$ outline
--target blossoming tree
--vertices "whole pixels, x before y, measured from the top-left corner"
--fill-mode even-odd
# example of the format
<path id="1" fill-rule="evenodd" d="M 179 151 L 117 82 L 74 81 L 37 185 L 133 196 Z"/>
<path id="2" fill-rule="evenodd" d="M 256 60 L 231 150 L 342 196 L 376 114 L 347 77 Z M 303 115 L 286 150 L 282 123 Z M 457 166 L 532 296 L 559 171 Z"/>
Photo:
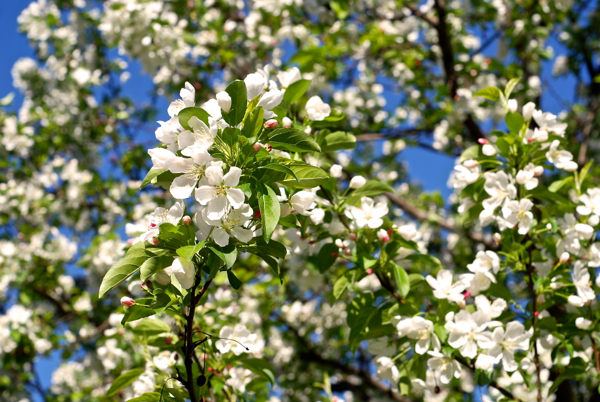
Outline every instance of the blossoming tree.
<path id="1" fill-rule="evenodd" d="M 13 68 L 13 83 L 24 95 L 19 106 L 8 96 L 0 101 L 0 220 L 0 398 L 7 401 L 360 401 L 473 400 L 566 401 L 598 399 L 600 364 L 596 294 L 600 250 L 595 234 L 600 224 L 600 193 L 596 169 L 599 85 L 597 3 L 588 1 L 538 2 L 529 1 L 455 2 L 232 1 L 38 0 L 26 7 L 18 22 L 36 50 L 36 59 L 20 59 Z M 401 152 L 410 145 L 457 158 L 449 183 L 454 192 L 447 200 L 410 182 Z M 561 100 L 564 112 L 555 116 L 543 104 L 567 91 L 542 80 L 549 59 L 554 59 L 552 73 L 577 83 L 576 101 Z M 127 83 L 138 64 L 152 81 L 149 98 L 128 94 Z M 40 368 L 43 355 L 60 362 L 53 369 Z"/>

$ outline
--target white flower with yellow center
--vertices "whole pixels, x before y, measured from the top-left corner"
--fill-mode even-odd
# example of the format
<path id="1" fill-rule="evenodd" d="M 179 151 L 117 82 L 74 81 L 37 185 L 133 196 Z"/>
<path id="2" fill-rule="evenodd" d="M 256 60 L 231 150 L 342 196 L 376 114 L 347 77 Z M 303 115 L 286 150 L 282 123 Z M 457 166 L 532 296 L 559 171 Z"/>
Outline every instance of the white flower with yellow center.
<path id="1" fill-rule="evenodd" d="M 193 107 L 195 104 L 195 88 L 189 82 L 185 82 L 185 87 L 180 90 L 181 99 L 176 100 L 171 103 L 168 108 L 168 113 L 170 117 L 177 116 L 182 109 L 189 107 Z"/>
<path id="2" fill-rule="evenodd" d="M 188 123 L 192 130 L 186 130 L 180 133 L 178 137 L 179 147 L 183 150 L 182 154 L 187 155 L 192 153 L 194 149 L 199 149 L 208 150 L 213 144 L 218 132 L 218 127 L 213 123 L 210 127 L 195 116 L 190 118 Z"/>
<path id="3" fill-rule="evenodd" d="M 230 207 L 237 209 L 241 207 L 244 202 L 245 196 L 241 189 L 234 188 L 239 184 L 239 180 L 242 173 L 241 169 L 237 167 L 231 167 L 228 173 L 224 175 L 221 167 L 211 166 L 206 169 L 205 176 L 207 184 L 199 187 L 195 192 L 195 199 L 202 205 L 207 206 L 206 217 L 211 220 L 219 220 L 229 211 Z"/>
<path id="4" fill-rule="evenodd" d="M 174 179 L 170 187 L 170 191 L 174 198 L 181 199 L 185 199 L 189 197 L 198 183 L 205 175 L 208 168 L 212 165 L 216 169 L 221 169 L 222 162 L 215 159 L 204 149 L 198 148 L 194 148 L 191 154 L 191 158 L 187 158 L 174 156 L 166 162 L 164 166 L 173 173 L 182 173 L 184 174 Z"/>
<path id="5" fill-rule="evenodd" d="M 199 229 L 196 234 L 200 241 L 206 240 L 209 236 L 220 246 L 224 247 L 228 245 L 230 237 L 234 237 L 241 242 L 246 243 L 250 241 L 254 236 L 254 232 L 245 227 L 252 216 L 253 212 L 249 205 L 244 204 L 238 209 L 233 209 L 219 220 L 212 220 L 207 217 L 207 208 L 202 208 L 202 210 L 196 213 L 194 217 L 194 222 Z"/>

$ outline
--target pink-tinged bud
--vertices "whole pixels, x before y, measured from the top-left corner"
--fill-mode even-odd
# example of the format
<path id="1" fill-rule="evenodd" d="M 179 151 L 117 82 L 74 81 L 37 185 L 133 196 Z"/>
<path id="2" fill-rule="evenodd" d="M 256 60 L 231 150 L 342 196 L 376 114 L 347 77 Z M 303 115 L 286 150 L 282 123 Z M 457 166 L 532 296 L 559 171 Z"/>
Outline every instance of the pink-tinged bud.
<path id="1" fill-rule="evenodd" d="M 468 290 L 464 292 L 464 296 L 463 294 L 465 300 L 471 296 L 472 292 L 469 290 Z"/>
<path id="2" fill-rule="evenodd" d="M 191 224 L 192 220 L 192 218 L 191 217 L 186 215 L 182 218 L 182 222 L 185 226 L 189 226 Z"/>
<path id="3" fill-rule="evenodd" d="M 282 119 L 282 123 L 285 128 L 291 128 L 293 123 L 292 120 L 287 117 L 285 117 Z"/>
<path id="4" fill-rule="evenodd" d="M 274 129 L 278 127 L 279 123 L 277 120 L 273 119 L 270 119 L 265 122 L 264 127 L 270 129 Z"/>
<path id="5" fill-rule="evenodd" d="M 210 366 L 207 370 L 207 371 L 212 372 L 213 372 L 213 368 L 211 367 Z"/>
<path id="6" fill-rule="evenodd" d="M 538 176 L 536 177 L 542 176 L 544 172 L 544 168 L 541 166 L 536 166 L 533 171 L 534 172 L 534 176 Z"/>
<path id="7" fill-rule="evenodd" d="M 569 253 L 567 252 L 563 252 L 560 256 L 559 260 L 561 264 L 562 263 L 565 263 L 569 261 L 570 257 Z"/>
<path id="8" fill-rule="evenodd" d="M 331 256 L 335 258 L 336 258 L 340 255 L 338 254 L 340 253 L 335 252 L 331 253 Z"/>
<path id="9" fill-rule="evenodd" d="M 149 227 L 152 228 L 158 227 L 157 226 L 157 224 L 153 222 L 151 223 L 150 223 Z"/>
<path id="10" fill-rule="evenodd" d="M 259 143 L 255 143 L 253 146 L 253 150 L 256 152 L 258 152 L 262 147 L 263 146 Z"/>
<path id="11" fill-rule="evenodd" d="M 261 218 L 261 214 L 260 210 L 257 210 L 255 211 L 253 216 L 256 218 L 260 219 Z"/>
<path id="12" fill-rule="evenodd" d="M 266 150 L 269 152 L 271 152 L 273 149 L 271 145 L 270 144 L 266 144 L 264 145 Z"/>
<path id="13" fill-rule="evenodd" d="M 157 237 L 153 237 L 147 241 L 152 245 L 156 246 L 160 244 L 160 239 L 156 238 Z"/>
<path id="14" fill-rule="evenodd" d="M 387 233 L 390 235 L 394 233 L 394 228 L 391 228 L 387 230 Z"/>
<path id="15" fill-rule="evenodd" d="M 148 291 L 148 289 L 146 285 L 144 284 L 143 284 L 139 286 L 141 287 L 140 288 L 145 291 Z"/>
<path id="16" fill-rule="evenodd" d="M 487 144 L 488 141 L 484 138 L 480 138 L 479 137 L 478 142 L 480 145 L 484 145 Z"/>
<path id="17" fill-rule="evenodd" d="M 532 143 L 534 141 L 533 138 L 528 138 L 527 141 L 528 143 Z"/>
<path id="18" fill-rule="evenodd" d="M 120 303 L 124 306 L 130 307 L 136 304 L 135 299 L 134 301 L 131 297 L 125 296 L 120 299 Z"/>
<path id="19" fill-rule="evenodd" d="M 371 275 L 373 272 L 374 271 L 370 268 L 366 270 L 366 273 L 369 275 Z"/>
<path id="20" fill-rule="evenodd" d="M 476 160 L 470 159 L 463 162 L 463 166 L 464 166 L 469 169 L 470 169 L 474 168 L 478 166 L 478 162 Z"/>
<path id="21" fill-rule="evenodd" d="M 165 343 L 168 345 L 170 345 L 172 342 L 172 338 L 170 337 L 166 337 L 165 339 Z"/>
<path id="22" fill-rule="evenodd" d="M 501 233 L 494 233 L 493 236 L 493 238 L 496 243 L 496 244 L 500 244 L 502 239 L 501 235 L 499 234 Z"/>
<path id="23" fill-rule="evenodd" d="M 230 366 L 229 364 L 227 367 L 228 370 L 231 370 L 232 368 L 231 364 Z"/>
<path id="24" fill-rule="evenodd" d="M 134 239 L 132 238 L 131 238 L 127 240 L 127 243 L 131 245 L 132 244 L 134 243 Z"/>
<path id="25" fill-rule="evenodd" d="M 344 249 L 344 253 L 347 257 L 348 256 L 352 255 L 352 250 L 350 248 L 346 248 Z"/>
<path id="26" fill-rule="evenodd" d="M 350 234 L 349 232 L 348 239 L 352 241 L 356 241 L 358 237 L 356 233 L 351 232 Z"/>
<path id="27" fill-rule="evenodd" d="M 535 310 L 534 315 L 536 318 L 539 316 L 539 312 L 537 311 L 536 312 Z"/>
<path id="28" fill-rule="evenodd" d="M 309 245 L 313 245 L 317 242 L 315 240 L 311 240 L 309 241 L 308 242 Z M 338 254 L 336 253 L 332 253 L 332 255 L 334 254 Z M 337 258 L 337 255 L 336 256 Z"/>
<path id="29" fill-rule="evenodd" d="M 386 231 L 382 229 L 377 232 L 377 236 L 381 242 L 385 243 L 390 241 L 390 237 L 387 231 Z"/>

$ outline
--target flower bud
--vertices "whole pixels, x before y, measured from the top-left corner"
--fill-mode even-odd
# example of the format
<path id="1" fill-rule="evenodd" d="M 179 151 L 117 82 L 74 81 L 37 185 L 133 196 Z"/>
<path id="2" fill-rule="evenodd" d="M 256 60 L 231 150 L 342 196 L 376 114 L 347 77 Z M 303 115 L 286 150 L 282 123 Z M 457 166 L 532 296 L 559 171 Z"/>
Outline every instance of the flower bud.
<path id="1" fill-rule="evenodd" d="M 464 292 L 463 296 L 465 300 L 471 296 L 472 292 L 469 290 L 468 290 Z"/>
<path id="2" fill-rule="evenodd" d="M 256 153 L 257 152 L 262 148 L 261 144 L 257 142 L 253 145 L 253 149 Z"/>
<path id="3" fill-rule="evenodd" d="M 370 268 L 366 270 L 366 273 L 369 275 L 371 275 L 373 272 L 374 271 Z"/>
<path id="4" fill-rule="evenodd" d="M 534 314 L 535 317 L 537 318 L 539 315 L 539 311 L 535 311 Z"/>
<path id="5" fill-rule="evenodd" d="M 377 233 L 377 236 L 381 242 L 385 243 L 390 241 L 390 237 L 388 233 L 384 229 L 380 229 Z"/>
<path id="6" fill-rule="evenodd" d="M 366 182 L 366 180 L 364 177 L 360 176 L 355 176 L 351 179 L 350 184 L 350 188 L 355 189 L 356 189 L 360 188 L 364 186 Z"/>
<path id="7" fill-rule="evenodd" d="M 340 253 L 335 252 L 331 253 L 331 256 L 335 258 L 336 258 L 340 255 L 338 254 Z"/>
<path id="8" fill-rule="evenodd" d="M 517 111 L 518 105 L 517 101 L 514 99 L 510 99 L 509 101 L 508 99 L 507 107 L 509 111 L 513 113 Z"/>
<path id="9" fill-rule="evenodd" d="M 152 245 L 156 246 L 160 244 L 160 239 L 159 239 L 156 237 L 153 237 L 147 241 Z"/>
<path id="10" fill-rule="evenodd" d="M 267 143 L 268 144 L 264 144 L 264 148 L 269 152 L 271 152 L 273 149 L 271 145 Z"/>
<path id="11" fill-rule="evenodd" d="M 522 112 L 525 122 L 531 120 L 533 113 L 535 110 L 535 103 L 531 102 L 529 102 L 523 106 Z"/>
<path id="12" fill-rule="evenodd" d="M 166 337 L 165 339 L 165 343 L 168 345 L 170 345 L 172 342 L 172 338 L 170 337 Z"/>
<path id="13" fill-rule="evenodd" d="M 464 166 L 469 169 L 476 168 L 474 167 L 478 166 L 478 162 L 476 160 L 470 159 L 463 162 L 463 166 Z"/>
<path id="14" fill-rule="evenodd" d="M 337 164 L 335 164 L 331 166 L 329 172 L 331 177 L 336 178 L 340 178 L 342 175 L 342 166 Z"/>
<path id="15" fill-rule="evenodd" d="M 496 244 L 500 244 L 502 239 L 502 237 L 500 233 L 494 233 L 493 236 L 493 238 L 496 243 Z"/>
<path id="16" fill-rule="evenodd" d="M 534 176 L 538 177 L 543 175 L 544 171 L 544 168 L 541 166 L 536 166 L 533 171 L 534 172 Z"/>
<path id="17" fill-rule="evenodd" d="M 495 147 L 493 145 L 489 144 L 484 144 L 482 148 L 482 153 L 487 156 L 494 156 L 496 153 L 497 152 Z"/>
<path id="18" fill-rule="evenodd" d="M 589 329 L 592 324 L 592 321 L 589 320 L 582 317 L 578 317 L 575 322 L 577 328 L 582 330 L 586 330 Z"/>
<path id="19" fill-rule="evenodd" d="M 458 300 L 456 303 L 459 308 L 464 309 L 466 306 L 466 302 L 463 300 Z"/>
<path id="20" fill-rule="evenodd" d="M 185 226 L 189 226 L 190 225 L 192 221 L 191 217 L 186 215 L 182 218 L 182 222 Z"/>
<path id="21" fill-rule="evenodd" d="M 561 262 L 559 263 L 564 263 L 568 262 L 570 258 L 570 254 L 567 252 L 563 252 L 560 256 L 559 261 Z"/>
<path id="22" fill-rule="evenodd" d="M 135 299 L 134 301 L 131 297 L 125 296 L 120 299 L 120 303 L 124 306 L 130 307 L 136 304 Z"/>
<path id="23" fill-rule="evenodd" d="M 348 256 L 352 255 L 352 250 L 350 248 L 346 248 L 344 249 L 344 253 L 347 257 Z"/>
<path id="24" fill-rule="evenodd" d="M 293 123 L 292 120 L 287 117 L 284 117 L 282 120 L 283 127 L 287 128 L 291 128 Z"/>
<path id="25" fill-rule="evenodd" d="M 569 161 L 564 165 L 563 169 L 568 172 L 572 172 L 577 170 L 578 166 L 578 164 L 577 163 L 573 161 Z"/>
<path id="26" fill-rule="evenodd" d="M 312 130 L 311 126 L 307 126 L 307 127 L 304 131 L 305 133 L 309 135 L 312 134 Z"/>
<path id="27" fill-rule="evenodd" d="M 358 237 L 356 233 L 351 232 L 350 234 L 349 232 L 348 239 L 352 241 L 356 241 Z"/>
<path id="28" fill-rule="evenodd" d="M 340 248 L 344 248 L 344 245 L 342 240 L 340 239 L 336 239 L 335 242 L 336 247 Z"/>
<path id="29" fill-rule="evenodd" d="M 537 296 L 536 300 L 537 304 L 541 304 L 540 305 L 544 303 L 545 301 L 545 296 L 542 294 L 541 294 Z"/>
<path id="30" fill-rule="evenodd" d="M 223 91 L 219 92 L 216 96 L 219 107 L 224 111 L 222 112 L 228 113 L 231 109 L 231 105 L 232 101 L 230 96 L 227 92 Z"/>
<path id="31" fill-rule="evenodd" d="M 480 138 L 479 137 L 478 142 L 480 145 L 484 145 L 487 144 L 487 140 L 484 138 Z"/>
<path id="32" fill-rule="evenodd" d="M 270 119 L 265 122 L 264 127 L 270 129 L 274 129 L 278 127 L 279 123 L 276 119 Z"/>

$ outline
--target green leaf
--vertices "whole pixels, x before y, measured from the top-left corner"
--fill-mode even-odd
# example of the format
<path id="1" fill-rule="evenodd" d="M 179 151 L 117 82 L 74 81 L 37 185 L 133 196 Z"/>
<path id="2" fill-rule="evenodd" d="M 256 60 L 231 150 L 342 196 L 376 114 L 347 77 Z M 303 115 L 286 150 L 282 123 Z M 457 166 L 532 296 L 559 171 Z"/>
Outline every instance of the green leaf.
<path id="1" fill-rule="evenodd" d="M 269 362 L 264 359 L 250 358 L 241 360 L 242 365 L 254 373 L 265 378 L 267 380 L 272 384 L 275 384 L 275 379 L 274 372 L 273 368 Z"/>
<path id="2" fill-rule="evenodd" d="M 271 133 L 267 141 L 273 148 L 286 150 L 296 152 L 321 152 L 321 149 L 314 139 L 307 134 L 299 130 L 291 128 L 277 128 Z"/>
<path id="3" fill-rule="evenodd" d="M 137 334 L 149 336 L 154 335 L 158 335 L 166 332 L 170 332 L 171 328 L 167 323 L 159 319 L 145 318 L 132 327 L 132 331 Z"/>
<path id="4" fill-rule="evenodd" d="M 360 336 L 363 331 L 368 325 L 371 319 L 375 316 L 378 311 L 374 306 L 375 296 L 370 293 L 366 293 L 357 296 L 353 299 L 348 309 L 347 321 L 348 325 L 351 329 L 349 340 L 350 346 L 352 350 L 356 349 L 360 340 Z"/>
<path id="5" fill-rule="evenodd" d="M 145 393 L 138 397 L 131 399 L 125 402 L 159 402 L 160 400 L 160 393 L 156 392 L 151 392 L 149 393 Z"/>
<path id="6" fill-rule="evenodd" d="M 264 110 L 262 106 L 260 106 L 252 110 L 252 111 L 246 118 L 243 125 L 241 131 L 244 136 L 249 138 L 255 136 L 259 133 L 263 126 L 264 118 Z"/>
<path id="7" fill-rule="evenodd" d="M 286 257 L 287 253 L 286 247 L 282 244 L 274 240 L 270 240 L 268 244 L 264 239 L 260 237 L 255 237 L 256 245 L 247 247 L 242 250 L 251 253 L 264 252 L 275 257 L 282 259 Z"/>
<path id="8" fill-rule="evenodd" d="M 298 182 L 300 180 L 294 171 L 288 167 L 280 164 L 272 163 L 274 164 L 269 164 L 264 166 L 260 166 L 259 169 L 267 169 L 285 173 L 290 176 L 294 177 L 294 179 Z"/>
<path id="9" fill-rule="evenodd" d="M 488 291 L 489 294 L 495 297 L 504 299 L 507 302 L 514 299 L 510 291 L 505 286 L 495 283 L 491 283 L 489 288 Z"/>
<path id="10" fill-rule="evenodd" d="M 153 179 L 157 177 L 163 173 L 167 171 L 167 169 L 161 169 L 151 168 L 142 182 L 140 186 L 140 190 L 141 189 L 145 187 L 151 183 Z"/>
<path id="11" fill-rule="evenodd" d="M 157 256 L 148 259 L 144 262 L 140 268 L 140 278 L 143 284 L 144 282 L 157 272 L 173 264 L 173 257 L 167 256 Z"/>
<path id="12" fill-rule="evenodd" d="M 329 178 L 328 174 L 320 168 L 303 163 L 294 162 L 294 163 L 287 166 L 295 173 L 295 176 L 289 176 L 283 180 L 277 182 L 288 187 L 293 188 L 304 189 L 313 188 L 326 183 Z M 300 178 L 297 181 L 295 177 Z"/>
<path id="13" fill-rule="evenodd" d="M 405 298 L 409 292 L 410 288 L 410 283 L 408 275 L 404 269 L 398 265 L 394 263 L 390 263 L 392 266 L 392 272 L 398 288 L 400 296 L 403 298 Z"/>
<path id="14" fill-rule="evenodd" d="M 154 309 L 147 306 L 137 304 L 130 307 L 126 308 L 126 313 L 123 318 L 121 322 L 122 326 L 123 325 L 128 322 L 135 321 L 144 318 L 152 316 L 156 314 L 156 312 Z"/>
<path id="15" fill-rule="evenodd" d="M 549 192 L 555 193 L 561 189 L 564 186 L 568 184 L 573 181 L 573 176 L 569 176 L 564 179 L 553 182 L 548 188 Z"/>
<path id="16" fill-rule="evenodd" d="M 342 20 L 346 19 L 349 15 L 350 5 L 348 0 L 331 0 L 330 4 L 331 8 L 335 13 L 337 17 L 338 18 Z"/>
<path id="17" fill-rule="evenodd" d="M 325 136 L 321 145 L 321 151 L 326 152 L 333 151 L 343 149 L 353 149 L 356 144 L 356 138 L 353 134 L 346 132 L 340 131 L 336 131 Z"/>
<path id="18" fill-rule="evenodd" d="M 139 376 L 145 372 L 145 369 L 140 368 L 136 368 L 120 375 L 120 376 L 116 378 L 107 392 L 106 396 L 109 397 L 116 395 L 118 391 L 119 391 L 126 387 L 135 381 Z"/>
<path id="19" fill-rule="evenodd" d="M 462 163 L 467 160 L 473 159 L 477 160 L 477 159 L 482 157 L 483 155 L 482 150 L 481 152 L 482 147 L 479 145 L 473 145 L 465 150 L 461 155 L 459 159 L 459 163 Z"/>
<path id="20" fill-rule="evenodd" d="M 262 228 L 263 232 L 263 238 L 268 243 L 279 221 L 281 211 L 280 210 L 280 206 L 276 192 L 268 186 L 261 185 L 259 188 L 259 207 L 261 215 Z"/>
<path id="21" fill-rule="evenodd" d="M 502 91 L 499 89 L 495 87 L 487 87 L 478 91 L 473 94 L 473 97 L 484 97 L 484 98 L 492 101 L 497 102 L 500 100 L 503 95 Z"/>
<path id="22" fill-rule="evenodd" d="M 334 256 L 339 253 L 339 248 L 333 243 L 325 243 L 321 248 L 316 256 L 309 257 L 309 261 L 313 263 L 322 274 L 331 267 L 335 262 L 337 260 L 337 256 Z"/>
<path id="23" fill-rule="evenodd" d="M 191 117 L 196 117 L 207 125 L 209 125 L 209 120 L 210 114 L 203 109 L 198 107 L 189 107 L 183 109 L 179 112 L 178 117 L 180 124 L 187 130 L 192 130 L 188 123 Z"/>
<path id="24" fill-rule="evenodd" d="M 177 254 L 188 261 L 192 261 L 193 258 L 195 254 L 203 248 L 205 244 L 205 242 L 199 242 L 198 244 L 181 247 L 176 250 Z"/>
<path id="25" fill-rule="evenodd" d="M 504 95 L 506 99 L 510 99 L 510 96 L 516 86 L 520 81 L 522 79 L 518 78 L 514 78 L 510 80 L 509 81 L 505 87 L 504 94 Z"/>
<path id="26" fill-rule="evenodd" d="M 230 285 L 236 290 L 237 290 L 242 286 L 242 282 L 237 278 L 231 269 L 227 270 L 227 275 Z"/>
<path id="27" fill-rule="evenodd" d="M 523 117 L 520 113 L 512 112 L 508 112 L 505 119 L 507 126 L 511 133 L 518 134 L 523 126 L 524 122 L 524 118 Z"/>
<path id="28" fill-rule="evenodd" d="M 231 98 L 231 109 L 228 113 L 223 112 L 222 117 L 230 126 L 235 127 L 240 123 L 241 123 L 245 115 L 247 106 L 247 90 L 244 81 L 237 80 L 228 85 L 225 90 Z"/>
<path id="29" fill-rule="evenodd" d="M 283 100 L 289 105 L 302 97 L 310 85 L 311 81 L 306 79 L 302 79 L 295 82 L 290 85 L 285 91 Z"/>
<path id="30" fill-rule="evenodd" d="M 104 277 L 99 290 L 99 298 L 104 298 L 108 292 L 130 277 L 139 270 L 142 264 L 149 258 L 156 255 L 145 249 L 145 243 L 140 241 L 132 246 L 127 252 L 124 258 L 111 267 Z"/>
<path id="31" fill-rule="evenodd" d="M 216 245 L 212 246 L 207 247 L 220 258 L 228 268 L 231 268 L 235 262 L 237 258 L 237 248 L 231 244 L 225 247 L 221 247 Z"/>
<path id="32" fill-rule="evenodd" d="M 349 283 L 349 280 L 345 273 L 338 277 L 338 278 L 334 284 L 333 289 L 333 295 L 335 300 L 339 299 L 346 289 Z"/>

